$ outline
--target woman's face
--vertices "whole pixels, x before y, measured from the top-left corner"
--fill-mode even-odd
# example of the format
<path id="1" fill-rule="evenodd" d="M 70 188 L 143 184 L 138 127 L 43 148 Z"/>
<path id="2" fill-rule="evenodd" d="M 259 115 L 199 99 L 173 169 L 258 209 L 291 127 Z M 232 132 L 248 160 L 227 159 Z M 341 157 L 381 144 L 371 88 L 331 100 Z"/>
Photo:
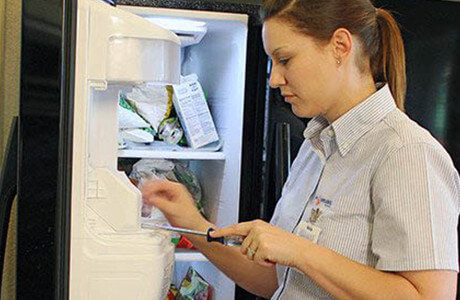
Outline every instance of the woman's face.
<path id="1" fill-rule="evenodd" d="M 265 51 L 272 59 L 272 71 L 270 81 L 271 88 L 280 88 L 282 94 L 286 102 L 290 103 L 294 114 L 300 117 L 314 117 L 320 115 L 325 115 L 335 103 L 338 96 L 338 89 L 340 78 L 336 60 L 333 55 L 332 48 L 329 44 L 324 45 L 320 45 L 311 37 L 296 31 L 284 21 L 275 17 L 264 22 L 263 29 L 263 40 Z"/>

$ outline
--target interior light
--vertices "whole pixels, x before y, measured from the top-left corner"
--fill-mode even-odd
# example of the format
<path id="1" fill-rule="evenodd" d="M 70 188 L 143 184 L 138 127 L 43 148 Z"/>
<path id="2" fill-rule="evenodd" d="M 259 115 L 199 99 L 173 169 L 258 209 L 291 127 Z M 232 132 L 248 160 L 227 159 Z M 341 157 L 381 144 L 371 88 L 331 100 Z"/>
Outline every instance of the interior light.
<path id="1" fill-rule="evenodd" d="M 206 28 L 206 23 L 201 21 L 197 21 L 186 19 L 175 18 L 155 17 L 147 17 L 149 18 L 145 18 L 152 23 L 172 31 L 191 30 L 189 29 L 196 28 Z"/>

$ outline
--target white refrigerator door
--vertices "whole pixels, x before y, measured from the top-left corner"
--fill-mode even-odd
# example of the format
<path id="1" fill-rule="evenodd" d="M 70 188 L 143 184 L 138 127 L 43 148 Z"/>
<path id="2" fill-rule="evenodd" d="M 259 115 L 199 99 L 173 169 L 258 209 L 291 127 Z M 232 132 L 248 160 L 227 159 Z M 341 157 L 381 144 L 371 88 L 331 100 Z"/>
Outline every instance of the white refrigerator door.
<path id="1" fill-rule="evenodd" d="M 129 181 L 124 173 L 117 171 L 117 130 L 118 92 L 140 82 L 178 83 L 180 76 L 180 41 L 175 34 L 152 24 L 135 15 L 110 6 L 101 1 L 91 0 L 78 1 L 74 113 L 73 181 L 72 186 L 71 225 L 70 298 L 83 300 L 120 299 L 163 299 L 169 287 L 174 266 L 174 248 L 169 233 L 155 233 L 140 229 L 140 218 L 141 198 L 140 193 Z"/>

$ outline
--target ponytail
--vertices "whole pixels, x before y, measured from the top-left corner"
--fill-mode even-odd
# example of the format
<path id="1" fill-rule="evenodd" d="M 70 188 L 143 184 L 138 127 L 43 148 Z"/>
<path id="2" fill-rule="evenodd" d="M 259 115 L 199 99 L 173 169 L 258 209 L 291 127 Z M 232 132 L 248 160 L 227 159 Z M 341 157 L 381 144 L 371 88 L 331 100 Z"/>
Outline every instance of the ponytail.
<path id="1" fill-rule="evenodd" d="M 404 104 L 406 92 L 406 76 L 405 57 L 404 46 L 400 31 L 397 23 L 391 14 L 386 10 L 376 8 L 377 18 L 377 22 L 381 37 L 381 46 L 376 58 L 376 72 L 375 77 L 380 78 L 388 84 L 397 106 L 400 110 L 404 111 Z"/>

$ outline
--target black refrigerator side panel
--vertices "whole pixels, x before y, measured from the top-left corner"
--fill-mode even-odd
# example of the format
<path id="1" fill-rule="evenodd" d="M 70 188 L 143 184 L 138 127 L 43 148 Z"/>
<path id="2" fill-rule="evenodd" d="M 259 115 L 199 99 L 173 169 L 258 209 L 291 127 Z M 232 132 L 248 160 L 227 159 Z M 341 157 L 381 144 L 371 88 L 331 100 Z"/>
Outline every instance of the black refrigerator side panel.
<path id="1" fill-rule="evenodd" d="M 295 116 L 291 109 L 291 105 L 285 102 L 278 89 L 273 89 L 269 88 L 265 112 L 267 121 L 265 125 L 264 152 L 265 150 L 264 169 L 263 202 L 262 217 L 266 222 L 270 221 L 278 201 L 281 195 L 281 189 L 284 184 L 286 177 L 287 170 L 280 166 L 287 167 L 291 165 L 297 154 L 304 140 L 303 132 L 309 119 L 301 118 Z M 281 142 L 276 128 L 283 124 L 289 127 L 290 148 L 282 147 L 279 143 Z M 282 165 L 278 162 L 289 157 L 290 161 L 284 161 Z M 289 151 L 289 153 L 280 153 L 279 149 L 283 149 L 283 151 Z"/>
<path id="2" fill-rule="evenodd" d="M 263 185 L 262 168 L 263 168 L 262 159 L 263 151 L 264 117 L 265 96 L 267 77 L 267 57 L 263 48 L 261 34 L 261 25 L 250 19 L 248 34 L 247 51 L 244 118 L 243 135 L 243 148 L 241 164 L 241 180 L 239 214 L 239 221 L 243 222 L 261 218 L 262 189 Z M 254 299 L 255 296 L 238 287 L 236 288 L 235 299 Z"/>
<path id="3" fill-rule="evenodd" d="M 73 83 L 73 49 L 74 25 L 76 10 L 76 1 L 51 0 L 44 2 L 23 0 L 20 100 L 19 133 L 18 191 L 17 299 L 67 299 L 68 281 L 69 226 L 70 175 L 71 171 L 70 161 L 71 123 L 73 92 L 70 87 Z"/>
<path id="4" fill-rule="evenodd" d="M 239 218 L 240 222 L 248 221 L 260 218 L 262 181 L 263 130 L 264 126 L 264 116 L 265 96 L 267 77 L 267 57 L 263 49 L 261 35 L 261 26 L 254 25 L 249 27 L 248 37 L 245 94 L 243 145 L 242 166 L 240 202 L 240 209 Z"/>

